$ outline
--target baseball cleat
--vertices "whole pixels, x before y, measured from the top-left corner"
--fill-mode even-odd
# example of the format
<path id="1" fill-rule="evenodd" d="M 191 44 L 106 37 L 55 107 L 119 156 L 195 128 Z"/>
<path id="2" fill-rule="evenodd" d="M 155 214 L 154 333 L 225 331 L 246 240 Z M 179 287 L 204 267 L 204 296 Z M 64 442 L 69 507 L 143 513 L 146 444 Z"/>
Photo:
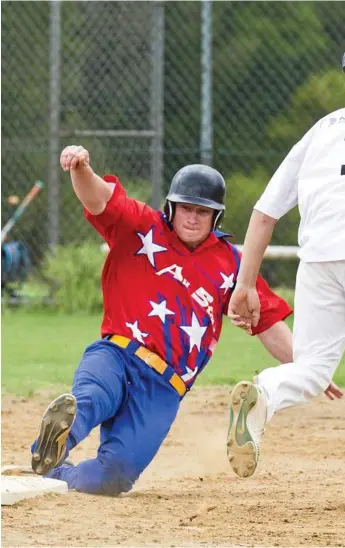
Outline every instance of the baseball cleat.
<path id="1" fill-rule="evenodd" d="M 244 478 L 252 476 L 258 464 L 260 443 L 267 417 L 267 404 L 265 395 L 258 386 L 250 382 L 245 382 L 241 381 L 235 386 L 231 394 L 230 407 L 230 421 L 227 440 L 227 454 L 229 462 L 233 470 L 239 477 Z"/>
<path id="2" fill-rule="evenodd" d="M 56 398 L 48 407 L 45 412 L 41 421 L 39 433 L 32 458 L 32 468 L 35 473 L 41 475 L 45 475 L 62 462 L 66 451 L 66 441 L 75 418 L 77 407 L 77 402 L 75 397 L 71 394 L 63 394 Z"/>

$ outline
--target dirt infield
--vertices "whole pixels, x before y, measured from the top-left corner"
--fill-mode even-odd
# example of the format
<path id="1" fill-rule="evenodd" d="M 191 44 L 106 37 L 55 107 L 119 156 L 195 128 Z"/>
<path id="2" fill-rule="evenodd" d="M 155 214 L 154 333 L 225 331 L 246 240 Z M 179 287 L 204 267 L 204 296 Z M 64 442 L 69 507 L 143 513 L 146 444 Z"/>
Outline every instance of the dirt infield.
<path id="1" fill-rule="evenodd" d="M 224 388 L 196 388 L 184 400 L 179 417 L 156 459 L 141 477 L 131 494 L 117 498 L 98 497 L 72 492 L 65 495 L 46 495 L 2 509 L 2 546 L 164 546 L 179 547 L 247 545 L 252 546 L 345 546 L 345 400 L 332 402 L 322 398 L 312 404 L 278 413 L 267 428 L 263 439 L 261 460 L 257 473 L 252 479 L 240 480 L 233 475 L 226 459 L 225 448 L 228 408 L 228 390 Z M 15 399 L 4 396 L 2 404 L 2 464 L 29 464 L 29 446 L 36 433 L 40 417 L 50 399 L 48 394 L 35 399 Z M 97 431 L 70 455 L 77 461 L 95 454 L 98 438 Z"/>

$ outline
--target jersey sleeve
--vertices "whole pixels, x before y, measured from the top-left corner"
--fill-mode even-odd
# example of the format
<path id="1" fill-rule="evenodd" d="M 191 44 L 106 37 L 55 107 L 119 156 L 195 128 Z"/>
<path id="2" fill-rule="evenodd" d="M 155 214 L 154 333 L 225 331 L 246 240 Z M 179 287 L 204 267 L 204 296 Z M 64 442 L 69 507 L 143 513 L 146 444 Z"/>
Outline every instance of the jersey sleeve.
<path id="1" fill-rule="evenodd" d="M 287 302 L 276 294 L 272 290 L 262 276 L 260 274 L 257 279 L 256 287 L 260 301 L 260 319 L 258 325 L 252 328 L 252 334 L 256 335 L 265 331 L 270 327 L 279 321 L 282 321 L 294 311 Z M 242 254 L 234 245 L 230 244 L 228 247 L 236 263 L 236 268 L 235 283 L 239 271 Z M 227 316 L 231 294 L 235 287 L 235 284 L 232 291 L 226 294 L 224 306 L 225 313 Z"/>
<path id="2" fill-rule="evenodd" d="M 275 219 L 279 219 L 298 204 L 298 175 L 315 131 L 317 129 L 315 124 L 290 151 L 274 174 L 263 193 L 255 205 L 255 209 Z"/>
<path id="3" fill-rule="evenodd" d="M 252 328 L 253 335 L 259 334 L 265 331 L 279 321 L 282 321 L 294 311 L 285 300 L 274 293 L 265 280 L 259 275 L 258 277 L 256 286 L 261 305 L 259 322 L 257 326 Z"/>
<path id="4" fill-rule="evenodd" d="M 126 228 L 130 229 L 139 226 L 141 219 L 146 216 L 152 216 L 153 210 L 145 204 L 129 197 L 117 177 L 113 175 L 105 175 L 103 178 L 106 182 L 113 185 L 114 189 L 112 195 L 103 212 L 98 215 L 93 215 L 84 207 L 84 214 L 89 223 L 96 229 L 103 239 L 107 242 L 110 248 L 116 241 L 120 226 L 123 230 Z"/>

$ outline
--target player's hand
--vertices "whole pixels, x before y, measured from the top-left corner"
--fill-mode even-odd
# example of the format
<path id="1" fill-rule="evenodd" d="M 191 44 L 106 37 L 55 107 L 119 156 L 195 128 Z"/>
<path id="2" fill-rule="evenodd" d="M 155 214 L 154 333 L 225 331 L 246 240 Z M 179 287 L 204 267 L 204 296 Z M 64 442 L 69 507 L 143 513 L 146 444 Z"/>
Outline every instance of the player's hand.
<path id="1" fill-rule="evenodd" d="M 62 152 L 60 158 L 60 163 L 61 167 L 64 171 L 68 171 L 75 170 L 79 168 L 89 166 L 89 153 L 86 149 L 81 146 L 72 145 L 65 148 Z"/>
<path id="2" fill-rule="evenodd" d="M 232 325 L 233 325 L 240 328 L 245 331 L 250 335 L 252 335 L 252 328 L 250 319 L 246 319 L 241 317 L 241 316 L 228 312 L 228 316 L 231 320 Z"/>
<path id="3" fill-rule="evenodd" d="M 230 299 L 228 311 L 228 315 L 234 325 L 248 330 L 248 324 L 251 327 L 257 325 L 260 317 L 260 301 L 255 287 L 253 288 L 248 288 L 237 284 L 235 289 Z M 240 322 L 244 322 L 244 325 L 240 325 Z"/>
<path id="4" fill-rule="evenodd" d="M 341 399 L 343 397 L 344 393 L 335 383 L 331 382 L 324 392 L 327 397 L 331 400 L 337 399 Z"/>

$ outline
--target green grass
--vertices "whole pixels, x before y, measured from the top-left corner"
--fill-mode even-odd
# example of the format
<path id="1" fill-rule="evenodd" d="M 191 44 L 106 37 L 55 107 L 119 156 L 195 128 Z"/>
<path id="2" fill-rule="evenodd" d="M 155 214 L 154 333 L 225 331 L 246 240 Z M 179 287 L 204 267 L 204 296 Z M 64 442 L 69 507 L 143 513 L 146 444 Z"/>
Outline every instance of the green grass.
<path id="1" fill-rule="evenodd" d="M 3 391 L 22 395 L 29 395 L 43 388 L 51 389 L 57 393 L 62 389 L 68 388 L 71 384 L 74 372 L 87 345 L 99 337 L 100 317 L 81 315 L 70 316 L 48 312 L 19 310 L 4 310 L 2 318 L 2 383 Z M 267 352 L 256 337 L 250 337 L 235 327 L 225 318 L 221 340 L 211 361 L 197 381 L 198 385 L 217 384 L 232 384 L 244 378 L 251 378 L 255 371 L 277 363 Z M 343 358 L 335 377 L 335 381 L 345 387 L 345 359 Z"/>
<path id="2" fill-rule="evenodd" d="M 47 312 L 33 312 L 19 309 L 4 312 L 2 318 L 2 389 L 8 392 L 26 395 L 43 387 L 56 387 L 57 391 L 61 388 L 71 385 L 73 374 L 85 348 L 88 344 L 99 337 L 100 317 L 82 315 L 74 316 L 60 315 Z"/>

